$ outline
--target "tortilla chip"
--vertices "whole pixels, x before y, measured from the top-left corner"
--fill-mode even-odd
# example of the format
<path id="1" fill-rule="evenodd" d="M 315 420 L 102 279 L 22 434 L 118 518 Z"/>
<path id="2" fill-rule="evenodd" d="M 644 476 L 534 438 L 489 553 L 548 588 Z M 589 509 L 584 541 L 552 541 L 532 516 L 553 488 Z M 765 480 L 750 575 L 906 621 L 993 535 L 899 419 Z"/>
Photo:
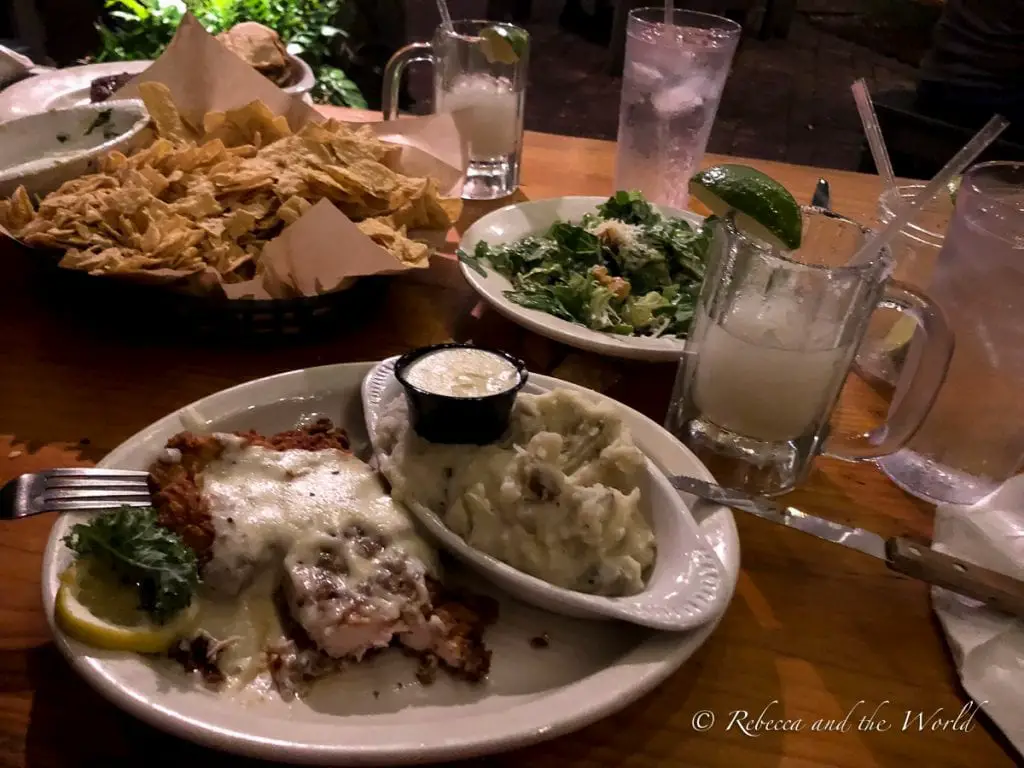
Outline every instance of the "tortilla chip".
<path id="1" fill-rule="evenodd" d="M 158 135 L 175 143 L 186 143 L 194 138 L 192 132 L 185 124 L 171 97 L 170 89 L 164 84 L 157 82 L 145 82 L 138 86 L 141 97 L 157 129 Z"/>

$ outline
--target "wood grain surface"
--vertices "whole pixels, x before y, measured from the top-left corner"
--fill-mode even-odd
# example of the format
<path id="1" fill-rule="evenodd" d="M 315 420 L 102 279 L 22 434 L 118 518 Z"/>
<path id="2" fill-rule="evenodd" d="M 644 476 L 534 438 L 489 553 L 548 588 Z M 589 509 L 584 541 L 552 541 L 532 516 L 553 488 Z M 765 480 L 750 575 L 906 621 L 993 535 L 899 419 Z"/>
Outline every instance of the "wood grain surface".
<path id="1" fill-rule="evenodd" d="M 654 693 L 599 724 L 549 743 L 466 765 L 577 768 L 592 766 L 743 768 L 1000 768 L 1014 764 L 1013 752 L 982 715 L 971 719 L 963 730 L 903 729 L 906 713 L 954 717 L 967 703 L 923 585 L 889 572 L 881 562 L 738 513 L 743 565 L 736 596 L 718 630 L 694 657 Z M 147 424 L 192 400 L 248 379 L 308 365 L 378 359 L 420 345 L 454 338 L 499 346 L 523 357 L 531 368 L 600 389 L 660 421 L 666 406 L 675 366 L 618 362 L 578 353 L 527 332 L 484 309 L 460 276 L 455 259 L 439 256 L 428 270 L 392 279 L 369 316 L 324 340 L 265 347 L 182 341 L 163 327 L 138 328 L 131 315 L 118 324 L 94 325 L 89 314 L 55 299 L 26 254 L 5 240 L 0 248 L 0 481 L 42 467 L 91 463 Z M 110 705 L 75 676 L 51 643 L 40 603 L 40 563 L 52 516 L 0 525 L 0 766 L 183 765 L 260 765 L 200 748 L 143 725 Z M 931 536 L 933 509 L 899 491 L 872 465 L 818 459 L 809 485 L 787 497 L 809 512 L 871 528 L 884 535 Z M 615 148 L 612 143 L 528 133 L 525 146 L 522 198 L 610 193 Z M 819 175 L 828 175 L 835 209 L 857 219 L 874 221 L 879 182 L 873 177 L 759 161 L 749 162 L 782 181 L 801 200 L 809 200 Z M 853 379 L 844 393 L 837 428 L 855 430 L 876 422 L 886 405 L 870 388 Z M 727 724 L 737 710 L 775 720 L 802 718 L 805 726 L 794 731 L 761 730 L 751 736 Z M 847 732 L 813 732 L 807 725 L 819 718 L 839 719 L 854 711 Z M 859 730 L 859 719 L 874 712 L 891 726 L 885 730 Z M 693 726 L 700 711 L 713 712 L 718 721 L 704 732 Z M 495 206 L 473 204 L 458 228 Z"/>

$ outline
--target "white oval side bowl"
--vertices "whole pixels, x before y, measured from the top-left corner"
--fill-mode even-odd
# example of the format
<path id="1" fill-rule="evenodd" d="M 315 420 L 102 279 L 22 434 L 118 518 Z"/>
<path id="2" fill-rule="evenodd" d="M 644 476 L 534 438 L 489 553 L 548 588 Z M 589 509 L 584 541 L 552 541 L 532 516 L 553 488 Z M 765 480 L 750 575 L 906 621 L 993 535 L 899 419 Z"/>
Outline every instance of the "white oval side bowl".
<path id="1" fill-rule="evenodd" d="M 549 611 L 577 618 L 613 618 L 664 631 L 684 631 L 698 627 L 716 618 L 725 608 L 729 598 L 721 563 L 705 540 L 684 501 L 659 468 L 648 459 L 643 496 L 657 540 L 657 559 L 644 590 L 634 595 L 619 597 L 598 596 L 558 587 L 523 572 L 469 545 L 448 527 L 436 513 L 418 504 L 407 505 L 431 535 L 453 555 L 516 598 Z M 363 382 L 362 395 L 368 433 L 376 455 L 375 434 L 382 409 L 395 398 L 404 396 L 393 372 L 395 358 L 390 358 L 372 369 Z M 546 377 L 532 376 L 523 391 L 537 393 L 547 391 L 563 383 Z M 598 393 L 564 383 L 606 402 L 615 402 Z M 696 473 L 710 478 L 710 474 L 699 462 Z"/>
<path id="2" fill-rule="evenodd" d="M 155 135 L 145 105 L 139 100 L 123 100 L 71 107 L 27 116 L 0 124 L 0 197 L 10 196 L 19 186 L 24 186 L 30 195 L 43 195 L 56 189 L 68 180 L 96 172 L 103 157 L 114 150 L 127 154 L 150 143 Z M 88 133 L 89 128 L 104 111 L 110 111 L 109 124 L 118 134 L 105 139 L 106 132 L 100 126 Z M 67 152 L 51 159 L 44 158 L 47 152 Z M 63 143 L 58 136 L 67 136 Z"/>

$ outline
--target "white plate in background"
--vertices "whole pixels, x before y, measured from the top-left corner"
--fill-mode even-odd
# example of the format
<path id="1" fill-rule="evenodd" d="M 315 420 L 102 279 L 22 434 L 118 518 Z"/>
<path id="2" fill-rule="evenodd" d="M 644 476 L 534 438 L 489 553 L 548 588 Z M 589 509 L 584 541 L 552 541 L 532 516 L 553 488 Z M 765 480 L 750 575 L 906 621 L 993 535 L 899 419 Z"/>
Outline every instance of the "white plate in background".
<path id="1" fill-rule="evenodd" d="M 152 61 L 107 62 L 77 66 L 43 72 L 18 82 L 0 92 L 0 122 L 46 111 L 90 103 L 90 85 L 94 79 L 125 73 L 138 74 L 148 68 Z"/>
<path id="2" fill-rule="evenodd" d="M 90 87 L 93 79 L 125 73 L 136 75 L 146 70 L 154 62 L 150 60 L 135 60 L 89 64 L 46 71 L 17 82 L 0 92 L 0 123 L 20 117 L 46 111 L 90 103 Z M 297 77 L 295 83 L 282 89 L 288 93 L 301 96 L 307 103 L 312 104 L 309 93 L 316 83 L 315 76 L 310 66 L 296 56 L 290 56 L 291 66 Z"/>

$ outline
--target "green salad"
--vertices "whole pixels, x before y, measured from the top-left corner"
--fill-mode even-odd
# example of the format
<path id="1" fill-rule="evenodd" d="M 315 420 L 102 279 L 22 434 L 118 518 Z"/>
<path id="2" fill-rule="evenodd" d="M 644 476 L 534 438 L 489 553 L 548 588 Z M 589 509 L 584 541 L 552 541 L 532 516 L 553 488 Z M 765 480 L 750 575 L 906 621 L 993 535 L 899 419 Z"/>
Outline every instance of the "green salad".
<path id="1" fill-rule="evenodd" d="M 532 235 L 502 246 L 479 242 L 471 255 L 460 251 L 460 259 L 485 276 L 484 263 L 511 281 L 513 288 L 504 294 L 512 302 L 600 331 L 637 336 L 684 336 L 690 326 L 697 296 L 705 271 L 705 258 L 711 234 L 704 228 L 694 228 L 685 219 L 664 217 L 638 192 L 619 191 L 577 224 L 558 220 L 543 235 Z"/>

